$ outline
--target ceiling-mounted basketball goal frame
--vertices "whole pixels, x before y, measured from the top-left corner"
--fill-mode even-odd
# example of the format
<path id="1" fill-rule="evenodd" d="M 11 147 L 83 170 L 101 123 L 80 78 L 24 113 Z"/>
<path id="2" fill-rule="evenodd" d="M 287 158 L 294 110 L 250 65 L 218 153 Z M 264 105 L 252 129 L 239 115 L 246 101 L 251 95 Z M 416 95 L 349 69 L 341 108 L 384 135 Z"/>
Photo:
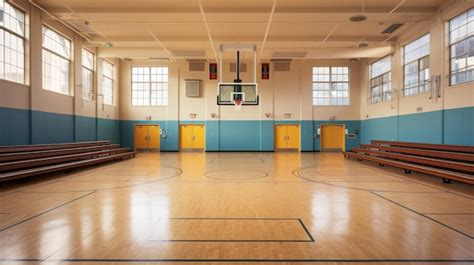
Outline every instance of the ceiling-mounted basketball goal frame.
<path id="1" fill-rule="evenodd" d="M 229 45 L 221 44 L 219 48 L 220 53 L 219 64 L 219 82 L 217 88 L 217 105 L 234 105 L 236 110 L 240 110 L 243 105 L 259 105 L 259 100 L 257 80 L 257 68 L 256 45 Z M 226 51 L 236 51 L 236 79 L 232 80 L 235 82 L 224 82 L 222 73 L 223 63 L 223 53 Z M 253 82 L 243 82 L 240 78 L 240 51 L 251 51 L 253 54 Z"/>

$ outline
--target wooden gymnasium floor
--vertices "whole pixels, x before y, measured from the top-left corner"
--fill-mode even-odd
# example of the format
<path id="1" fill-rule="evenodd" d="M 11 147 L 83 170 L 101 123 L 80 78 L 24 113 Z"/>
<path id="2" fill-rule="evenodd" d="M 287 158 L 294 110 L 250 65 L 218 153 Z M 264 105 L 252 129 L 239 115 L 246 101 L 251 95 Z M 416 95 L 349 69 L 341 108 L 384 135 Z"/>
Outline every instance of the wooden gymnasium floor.
<path id="1" fill-rule="evenodd" d="M 340 153 L 151 153 L 139 155 L 134 159 L 47 178 L 42 180 L 0 189 L 0 264 L 250 264 L 254 263 L 277 264 L 459 264 L 474 262 L 474 188 L 466 185 L 456 184 L 441 184 L 440 179 L 413 174 L 406 177 L 400 170 L 379 167 L 374 164 L 345 160 Z"/>

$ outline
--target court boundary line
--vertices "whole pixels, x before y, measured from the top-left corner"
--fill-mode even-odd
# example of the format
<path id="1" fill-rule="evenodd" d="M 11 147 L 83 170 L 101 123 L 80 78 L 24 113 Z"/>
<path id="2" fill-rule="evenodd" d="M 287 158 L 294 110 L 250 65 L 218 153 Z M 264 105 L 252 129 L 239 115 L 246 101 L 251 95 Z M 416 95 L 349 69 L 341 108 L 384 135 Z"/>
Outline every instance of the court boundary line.
<path id="1" fill-rule="evenodd" d="M 432 221 L 447 228 L 465 236 L 471 239 L 474 239 L 474 236 L 472 236 L 449 225 L 443 223 L 431 217 L 417 211 L 392 200 L 387 198 L 382 195 L 377 193 L 378 192 L 373 192 L 371 191 L 370 193 L 385 200 L 389 202 L 405 209 L 423 217 Z"/>
<path id="2" fill-rule="evenodd" d="M 59 208 L 79 200 L 84 198 L 95 193 L 95 191 L 93 191 L 74 199 L 61 204 L 54 207 L 46 210 L 35 215 L 29 217 L 20 221 L 3 228 L 0 229 L 0 233 L 5 231 L 18 225 L 22 224 L 31 220 L 35 218 L 43 215 L 53 211 Z"/>
<path id="3" fill-rule="evenodd" d="M 199 243 L 203 243 L 207 242 L 212 243 L 314 243 L 315 240 L 304 223 L 300 218 L 275 218 L 241 217 L 208 217 L 173 217 L 169 218 L 160 218 L 158 219 L 179 220 L 238 220 L 261 221 L 294 221 L 298 223 L 301 227 L 306 235 L 308 239 L 304 240 L 258 240 L 245 240 L 247 239 L 239 240 L 225 240 L 227 239 L 219 240 L 210 240 L 204 239 L 192 240 L 156 240 L 150 239 L 150 241 L 155 242 L 177 242 L 175 243 L 186 242 L 192 243 L 194 242 Z"/>

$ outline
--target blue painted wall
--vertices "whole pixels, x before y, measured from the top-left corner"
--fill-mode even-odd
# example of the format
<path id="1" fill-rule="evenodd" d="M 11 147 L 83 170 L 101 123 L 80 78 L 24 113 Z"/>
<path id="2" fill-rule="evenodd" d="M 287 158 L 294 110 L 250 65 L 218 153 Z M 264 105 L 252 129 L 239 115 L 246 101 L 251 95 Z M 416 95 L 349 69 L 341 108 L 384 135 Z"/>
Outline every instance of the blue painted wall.
<path id="1" fill-rule="evenodd" d="M 120 132 L 120 122 L 121 121 L 117 120 L 98 118 L 97 121 L 97 140 L 109 140 L 113 143 L 115 144 L 119 144 L 121 143 Z"/>
<path id="2" fill-rule="evenodd" d="M 179 151 L 179 124 L 193 123 L 206 125 L 206 151 L 274 151 L 274 124 L 301 124 L 301 151 L 316 151 L 320 150 L 319 138 L 314 138 L 315 130 L 322 124 L 335 123 L 344 124 L 351 134 L 357 129 L 361 133 L 354 139 L 346 138 L 346 150 L 375 139 L 468 145 L 474 145 L 474 107 L 463 108 L 371 119 L 360 121 L 313 121 L 309 120 L 299 121 L 180 121 L 124 121 L 58 114 L 45 112 L 6 108 L 0 108 L 0 145 L 31 144 L 99 140 L 110 140 L 114 143 L 119 143 L 123 146 L 133 148 L 133 142 L 134 124 L 159 124 L 164 133 L 161 139 L 161 150 L 166 151 Z"/>
<path id="3" fill-rule="evenodd" d="M 30 143 L 30 111 L 26 110 L 7 108 L 0 108 L 0 145 L 21 145 Z"/>
<path id="4" fill-rule="evenodd" d="M 373 140 L 387 140 L 443 144 L 474 145 L 474 107 L 461 108 L 404 115 L 364 120 L 361 123 L 362 143 L 366 144 Z"/>
<path id="5" fill-rule="evenodd" d="M 74 142 L 74 132 L 74 116 L 70 115 L 61 114 L 38 111 L 32 111 L 31 114 L 31 144 L 58 143 Z"/>
<path id="6" fill-rule="evenodd" d="M 76 142 L 85 141 L 93 141 L 97 139 L 96 130 L 97 132 L 97 127 L 96 118 L 91 117 L 75 116 L 75 140 Z"/>
<path id="7" fill-rule="evenodd" d="M 45 143 L 60 143 L 78 141 L 109 140 L 114 143 L 120 143 L 120 121 L 107 119 L 98 119 L 91 117 L 87 117 L 36 111 L 7 108 L 0 108 L 0 145 L 42 144 Z"/>
<path id="8" fill-rule="evenodd" d="M 474 106 L 469 108 L 464 108 L 445 110 L 444 113 L 444 122 L 443 126 L 444 132 L 444 144 L 469 145 L 474 145 Z"/>
<path id="9" fill-rule="evenodd" d="M 394 140 L 394 141 L 398 140 L 398 118 L 393 116 L 394 117 L 378 118 L 365 120 L 361 121 L 361 143 L 366 144 L 370 143 L 370 141 L 375 139 L 382 140 Z"/>
<path id="10" fill-rule="evenodd" d="M 249 121 L 217 121 L 219 130 L 218 132 L 219 144 L 219 151 L 273 151 L 273 121 Z"/>
<path id="11" fill-rule="evenodd" d="M 433 112 L 429 112 L 405 115 L 399 116 L 398 132 L 399 136 L 399 141 L 416 142 L 443 144 L 443 115 L 442 111 L 435 111 Z"/>

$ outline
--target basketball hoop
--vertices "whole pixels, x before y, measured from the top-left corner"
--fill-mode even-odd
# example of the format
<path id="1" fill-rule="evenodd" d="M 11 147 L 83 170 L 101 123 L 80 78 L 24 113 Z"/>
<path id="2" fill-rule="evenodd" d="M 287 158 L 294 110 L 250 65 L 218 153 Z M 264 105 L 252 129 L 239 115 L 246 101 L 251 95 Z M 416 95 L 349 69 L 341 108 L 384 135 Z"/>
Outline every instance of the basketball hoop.
<path id="1" fill-rule="evenodd" d="M 243 100 L 241 99 L 235 99 L 234 101 L 233 99 L 234 106 L 236 111 L 240 111 L 242 107 Z"/>

